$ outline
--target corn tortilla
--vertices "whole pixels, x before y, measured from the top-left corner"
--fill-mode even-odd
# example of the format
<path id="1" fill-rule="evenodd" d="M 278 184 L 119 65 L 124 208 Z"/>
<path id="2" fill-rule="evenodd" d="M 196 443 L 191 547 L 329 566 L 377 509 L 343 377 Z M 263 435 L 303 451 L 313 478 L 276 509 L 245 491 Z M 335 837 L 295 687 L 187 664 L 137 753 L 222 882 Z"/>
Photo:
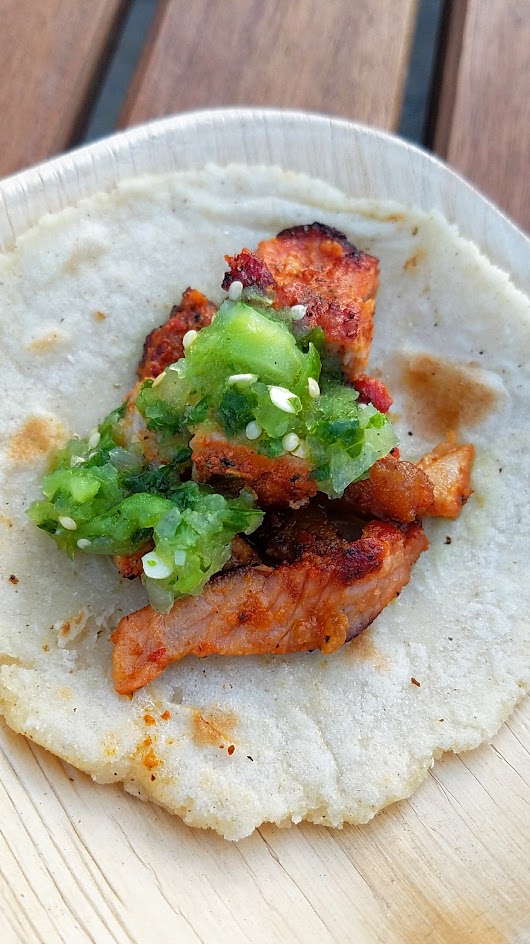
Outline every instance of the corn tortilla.
<path id="1" fill-rule="evenodd" d="M 0 708 L 10 726 L 104 783 L 122 781 L 128 792 L 161 804 L 194 826 L 211 827 L 229 839 L 242 838 L 265 820 L 284 825 L 305 820 L 331 825 L 366 822 L 384 806 L 413 792 L 441 752 L 470 750 L 492 736 L 530 685 L 530 585 L 524 578 L 528 552 L 528 465 L 520 460 L 530 451 L 530 316 L 528 299 L 444 219 L 393 204 L 353 201 L 326 184 L 275 169 L 232 166 L 133 179 L 40 222 L 0 258 L 1 361 L 5 386 L 1 409 Z M 71 562 L 24 517 L 52 451 L 75 431 L 84 435 L 128 393 L 146 333 L 161 322 L 189 284 L 220 302 L 224 257 L 286 228 L 317 219 L 344 232 L 353 243 L 380 258 L 381 275 L 370 369 L 386 381 L 394 397 L 393 416 L 402 442 L 402 456 L 413 461 L 448 434 L 475 444 L 474 494 L 457 522 L 428 521 L 430 547 L 413 570 L 411 583 L 364 634 L 329 657 L 319 652 L 282 657 L 185 659 L 130 699 L 117 695 L 112 686 L 110 632 L 122 615 L 146 603 L 142 585 L 121 580 L 110 561 L 85 557 Z"/>

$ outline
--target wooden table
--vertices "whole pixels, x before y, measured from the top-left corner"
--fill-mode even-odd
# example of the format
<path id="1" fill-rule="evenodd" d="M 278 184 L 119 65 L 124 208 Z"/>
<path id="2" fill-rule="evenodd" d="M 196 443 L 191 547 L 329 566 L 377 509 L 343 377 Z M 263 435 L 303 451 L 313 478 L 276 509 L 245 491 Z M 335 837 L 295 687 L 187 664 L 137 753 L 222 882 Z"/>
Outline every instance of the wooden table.
<path id="1" fill-rule="evenodd" d="M 266 105 L 313 110 L 343 116 L 393 131 L 398 125 L 419 0 L 205 0 L 162 0 L 119 119 L 121 128 L 172 112 L 221 105 Z M 464 175 L 526 229 L 530 228 L 529 158 L 530 154 L 530 5 L 528 0 L 453 0 L 447 3 L 430 122 L 434 150 Z M 64 150 L 74 144 L 90 110 L 101 76 L 129 7 L 127 0 L 2 0 L 0 42 L 4 79 L 0 89 L 0 175 L 7 175 Z"/>
<path id="2" fill-rule="evenodd" d="M 474 753 L 485 788 L 476 782 L 467 757 L 444 757 L 417 796 L 394 807 L 370 826 L 332 833 L 309 825 L 285 833 L 267 825 L 237 847 L 210 836 L 207 841 L 158 810 L 151 815 L 152 834 L 146 834 L 144 807 L 137 803 L 137 845 L 130 845 L 135 874 L 128 875 L 110 847 L 104 861 L 93 860 L 82 825 L 88 818 L 103 842 L 109 822 L 114 833 L 126 798 L 114 788 L 93 788 L 81 773 L 70 779 L 62 763 L 6 731 L 7 753 L 0 756 L 0 801 L 5 812 L 0 838 L 0 938 L 1 942 L 148 942 L 152 926 L 173 928 L 171 941 L 200 941 L 212 944 L 228 936 L 216 937 L 215 920 L 234 919 L 234 940 L 339 941 L 391 940 L 377 936 L 379 927 L 392 928 L 391 941 L 463 944 L 524 944 L 530 937 L 505 936 L 491 920 L 492 909 L 510 928 L 530 926 L 517 873 L 509 876 L 513 899 L 502 890 L 509 859 L 499 865 L 495 848 L 520 848 L 519 861 L 528 854 L 530 785 L 528 781 L 528 710 L 518 710 L 494 742 Z M 419 0 L 171 0 L 162 0 L 119 119 L 122 127 L 181 110 L 220 105 L 270 105 L 328 112 L 394 131 L 398 125 Z M 530 153 L 530 3 L 526 0 L 455 0 L 447 5 L 430 121 L 434 150 L 485 192 L 520 225 L 530 229 L 528 157 Z M 77 141 L 128 8 L 127 0 L 2 0 L 0 42 L 4 79 L 0 89 L 0 174 L 8 175 L 66 149 Z M 255 924 L 238 925 L 238 899 L 230 884 L 231 873 L 239 875 L 238 892 L 256 900 Z M 123 917 L 131 894 L 140 899 L 146 888 L 151 896 L 133 933 Z M 148 853 L 154 843 L 176 885 L 153 872 Z M 69 793 L 69 817 L 53 793 L 58 780 Z M 451 847 L 436 834 L 442 820 L 454 833 Z M 46 822 L 39 816 L 39 795 L 51 794 Z M 478 851 L 488 867 L 484 875 L 473 872 Z M 199 915 L 205 903 L 211 917 L 190 922 L 189 913 Z M 509 783 L 514 808 L 504 809 L 504 791 Z M 188 870 L 200 870 L 203 886 L 191 880 Z"/>

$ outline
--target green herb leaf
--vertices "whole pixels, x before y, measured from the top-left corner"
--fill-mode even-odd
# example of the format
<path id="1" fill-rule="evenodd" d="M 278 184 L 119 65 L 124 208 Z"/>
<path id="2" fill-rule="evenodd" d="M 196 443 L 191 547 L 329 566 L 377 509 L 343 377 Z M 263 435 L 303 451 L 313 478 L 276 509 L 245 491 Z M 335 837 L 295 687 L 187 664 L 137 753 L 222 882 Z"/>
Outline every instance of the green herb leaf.
<path id="1" fill-rule="evenodd" d="M 254 419 L 254 410 L 249 398 L 242 393 L 230 387 L 224 394 L 220 403 L 218 412 L 225 432 L 227 436 L 231 437 L 243 431 L 248 423 Z"/>

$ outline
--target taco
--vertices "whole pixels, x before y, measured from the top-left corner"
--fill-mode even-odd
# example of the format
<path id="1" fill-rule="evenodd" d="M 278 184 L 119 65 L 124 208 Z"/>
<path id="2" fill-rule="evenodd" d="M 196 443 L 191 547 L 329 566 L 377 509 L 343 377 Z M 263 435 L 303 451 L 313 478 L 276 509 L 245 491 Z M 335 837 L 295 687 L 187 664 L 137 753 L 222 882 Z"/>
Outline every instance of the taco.
<path id="1" fill-rule="evenodd" d="M 529 445 L 526 416 L 530 325 L 525 297 L 441 219 L 398 207 L 350 200 L 323 184 L 271 169 L 213 169 L 131 181 L 38 224 L 2 260 L 1 305 L 5 315 L 3 357 L 9 387 L 4 406 L 2 550 L 1 707 L 10 725 L 103 782 L 123 781 L 127 790 L 160 803 L 192 825 L 212 827 L 229 838 L 240 838 L 265 820 L 285 824 L 305 819 L 330 825 L 367 821 L 383 806 L 410 793 L 442 751 L 471 749 L 493 734 L 528 685 L 530 676 L 529 590 L 514 587 L 514 574 L 524 561 L 525 482 L 515 458 Z M 89 432 L 132 388 L 145 337 L 165 320 L 175 300 L 191 284 L 219 305 L 225 256 L 316 217 L 380 261 L 381 278 L 369 370 L 385 379 L 394 397 L 393 416 L 404 458 L 416 462 L 437 442 L 454 436 L 474 443 L 473 498 L 457 521 L 425 520 L 430 549 L 416 564 L 412 581 L 369 629 L 336 651 L 182 659 L 129 698 L 113 688 L 111 633 L 123 617 L 146 604 L 142 585 L 123 578 L 108 560 L 81 555 L 70 561 L 28 522 L 24 511 L 37 494 L 49 454 L 76 432 Z"/>

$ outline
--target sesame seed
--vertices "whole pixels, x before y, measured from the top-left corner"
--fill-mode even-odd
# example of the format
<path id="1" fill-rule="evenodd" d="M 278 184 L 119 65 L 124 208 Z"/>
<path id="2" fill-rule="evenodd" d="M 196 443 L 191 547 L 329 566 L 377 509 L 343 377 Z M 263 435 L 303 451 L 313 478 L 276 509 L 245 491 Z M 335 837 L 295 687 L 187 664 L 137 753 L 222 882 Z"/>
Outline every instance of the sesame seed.
<path id="1" fill-rule="evenodd" d="M 308 380 L 308 384 L 309 396 L 313 399 L 317 399 L 320 395 L 320 388 L 318 382 L 314 378 L 310 377 Z"/>
<path id="2" fill-rule="evenodd" d="M 93 431 L 88 440 L 88 446 L 90 450 L 96 449 L 99 444 L 101 437 L 99 432 L 97 430 Z"/>
<path id="3" fill-rule="evenodd" d="M 269 389 L 269 395 L 272 402 L 277 408 L 284 412 L 294 414 L 296 413 L 296 409 L 291 401 L 296 395 L 286 388 L 278 386 L 271 386 Z"/>
<path id="4" fill-rule="evenodd" d="M 153 551 L 143 556 L 142 561 L 144 573 L 148 576 L 154 579 L 164 579 L 170 576 L 172 569 L 161 559 L 157 553 Z"/>
<path id="5" fill-rule="evenodd" d="M 73 531 L 77 529 L 77 524 L 75 520 L 69 516 L 59 516 L 58 520 L 60 525 L 66 530 Z"/>
<path id="6" fill-rule="evenodd" d="M 227 384 L 234 384 L 239 383 L 250 384 L 256 382 L 258 379 L 258 375 L 253 373 L 242 373 L 230 375 L 227 379 Z"/>
<path id="7" fill-rule="evenodd" d="M 247 425 L 245 429 L 245 434 L 248 440 L 254 440 L 258 438 L 261 434 L 262 430 L 261 426 L 255 421 L 250 421 Z"/>
<path id="8" fill-rule="evenodd" d="M 242 294 L 243 288 L 243 283 L 237 279 L 236 281 L 232 282 L 229 288 L 228 293 L 228 298 L 232 301 L 236 301 L 240 299 Z"/>
<path id="9" fill-rule="evenodd" d="M 185 350 L 189 348 L 197 336 L 198 332 L 193 328 L 185 333 L 182 339 L 182 343 Z"/>
<path id="10" fill-rule="evenodd" d="M 306 314 L 307 310 L 307 306 L 298 304 L 291 307 L 292 320 L 296 321 L 301 320 Z"/>
<path id="11" fill-rule="evenodd" d="M 303 440 L 301 440 L 297 449 L 292 451 L 292 455 L 298 458 L 306 459 L 309 455 L 309 451 L 306 442 Z"/>
<path id="12" fill-rule="evenodd" d="M 301 321 L 304 316 L 307 310 L 307 305 L 291 305 L 291 314 L 293 321 Z"/>
<path id="13" fill-rule="evenodd" d="M 154 388 L 158 386 L 163 380 L 165 376 L 166 371 L 162 371 L 153 381 L 152 388 Z"/>
<path id="14" fill-rule="evenodd" d="M 92 542 L 86 538 L 82 538 L 77 541 L 77 545 L 80 549 L 84 549 L 90 547 Z"/>
<path id="15" fill-rule="evenodd" d="M 282 439 L 282 446 L 286 452 L 292 452 L 297 449 L 300 443 L 300 439 L 296 433 L 290 432 L 285 435 Z"/>

